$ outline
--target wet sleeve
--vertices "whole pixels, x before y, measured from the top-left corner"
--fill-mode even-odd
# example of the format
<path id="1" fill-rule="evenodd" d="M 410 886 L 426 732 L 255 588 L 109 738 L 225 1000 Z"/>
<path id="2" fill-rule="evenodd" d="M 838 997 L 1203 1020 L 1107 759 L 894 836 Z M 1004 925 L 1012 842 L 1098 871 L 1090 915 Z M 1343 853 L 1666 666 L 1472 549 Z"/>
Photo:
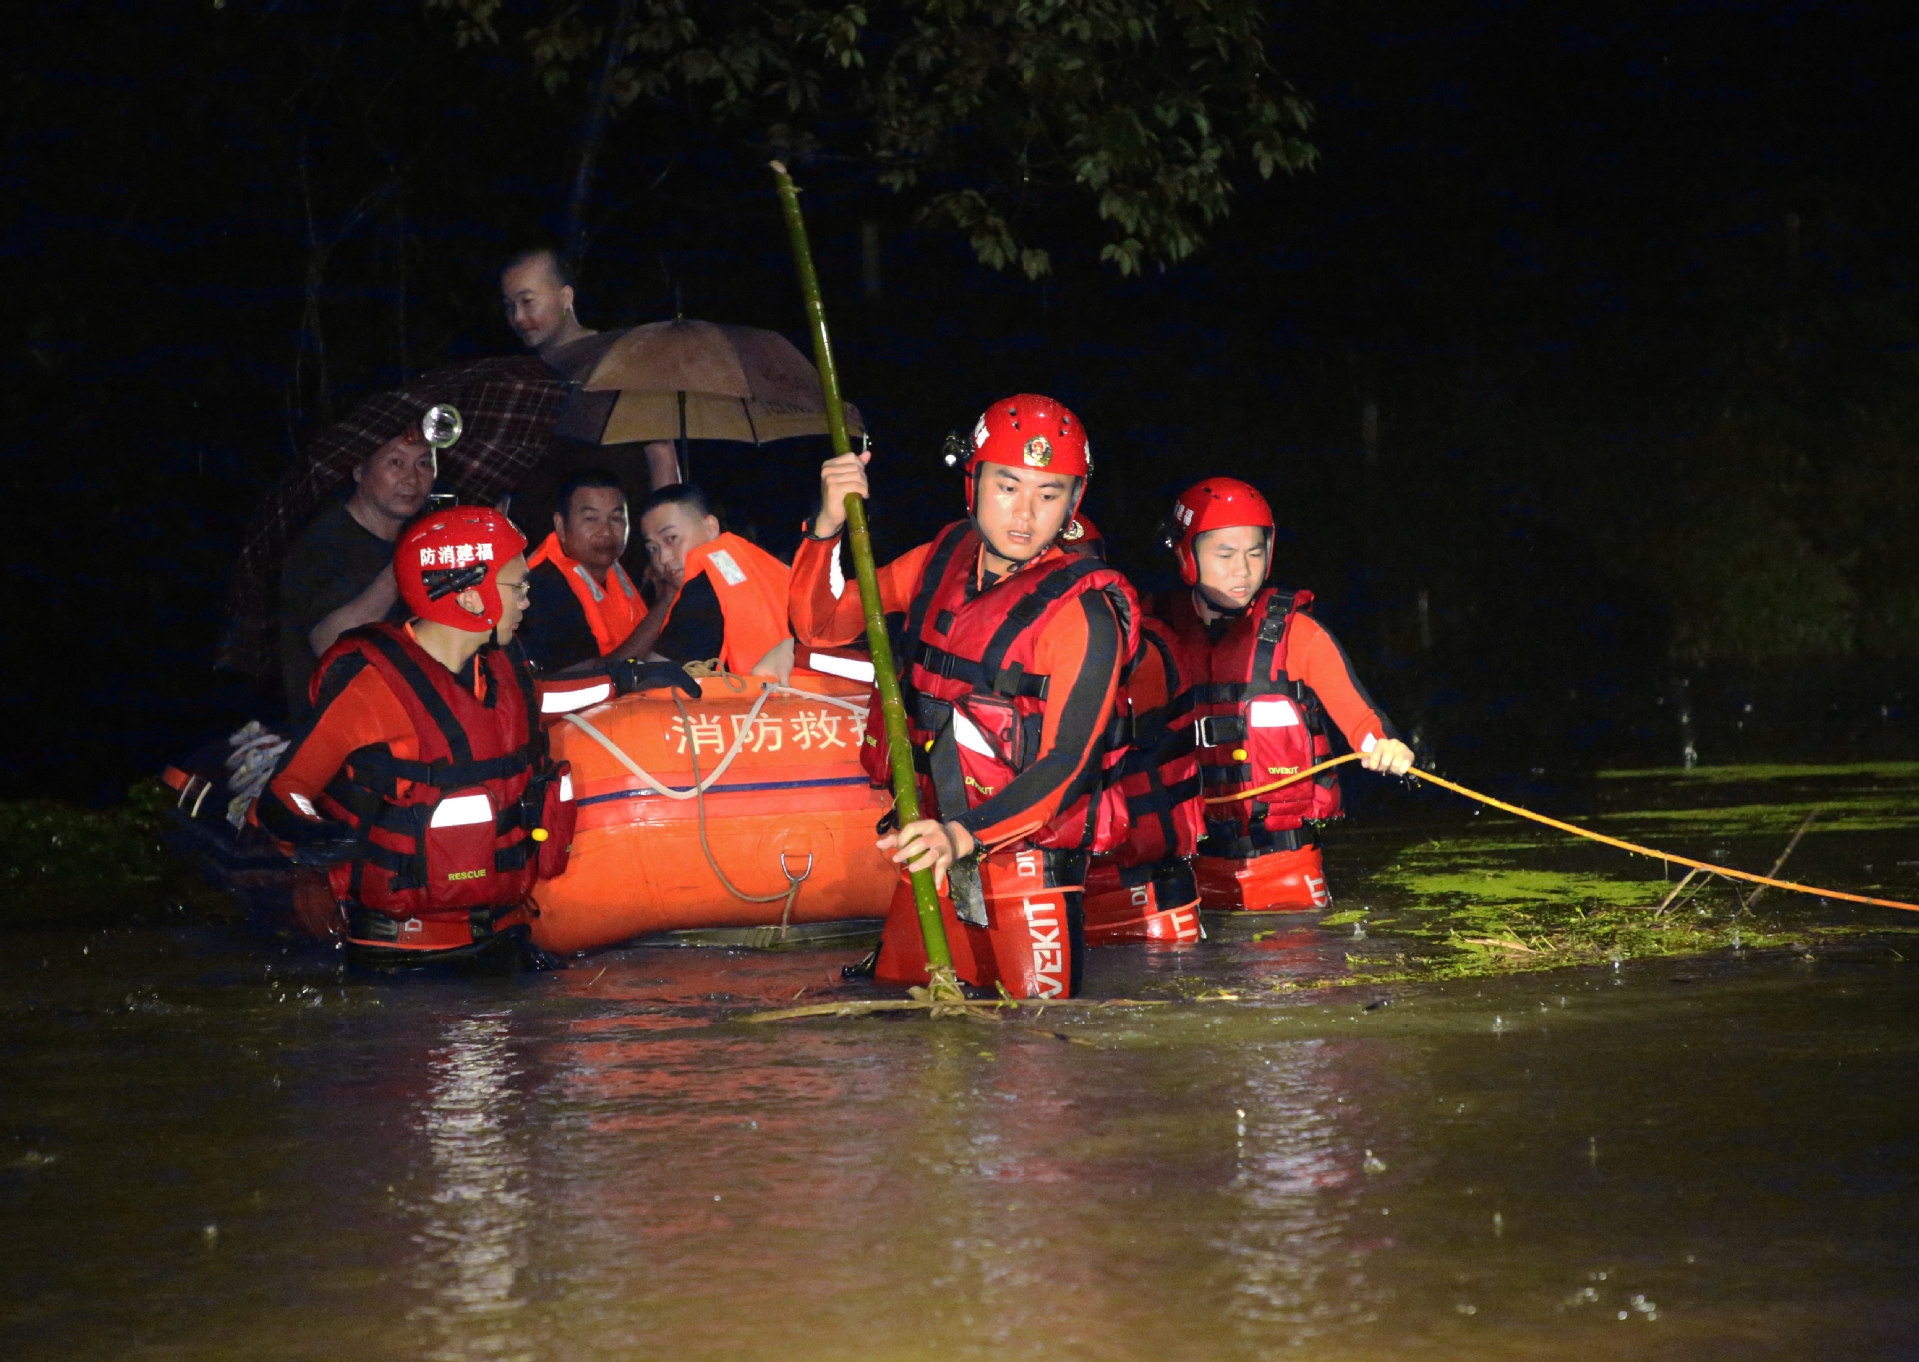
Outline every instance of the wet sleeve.
<path id="1" fill-rule="evenodd" d="M 790 582 L 790 619 L 795 638 L 803 645 L 826 647 L 846 646 L 864 635 L 864 614 L 849 558 L 843 552 L 844 534 L 829 541 L 805 537 L 795 555 Z M 884 612 L 905 612 L 918 586 L 933 545 L 928 542 L 878 569 L 877 575 Z"/>
<path id="2" fill-rule="evenodd" d="M 526 611 L 514 637 L 521 643 L 528 661 L 539 671 L 550 673 L 599 657 L 599 649 L 580 602 L 553 564 L 543 563 L 528 574 L 530 590 Z"/>
<path id="3" fill-rule="evenodd" d="M 989 849 L 1035 832 L 1079 796 L 1090 768 L 1097 771 L 1100 738 L 1112 715 L 1120 667 L 1120 630 L 1112 604 L 1103 592 L 1089 592 L 1078 598 L 1079 609 L 1062 609 L 1050 620 L 1035 649 L 1034 669 L 1050 677 L 1037 759 L 996 794 L 954 819 Z"/>
<path id="4" fill-rule="evenodd" d="M 1354 672 L 1346 653 L 1331 633 L 1303 612 L 1293 620 L 1293 637 L 1288 640 L 1288 673 L 1312 690 L 1353 751 L 1364 751 L 1369 738 L 1399 738 L 1398 732 L 1373 702 Z"/>
<path id="5" fill-rule="evenodd" d="M 724 647 L 724 616 L 715 588 L 704 571 L 685 582 L 670 606 L 669 616 L 652 650 L 674 661 L 682 663 L 720 658 Z"/>
<path id="6" fill-rule="evenodd" d="M 310 721 L 295 735 L 259 800 L 255 816 L 263 828 L 286 841 L 299 841 L 302 832 L 322 825 L 318 799 L 355 750 L 384 743 L 396 757 L 413 758 L 419 749 L 408 715 L 380 676 L 359 657 L 350 655 L 335 660 L 322 684 L 319 705 Z"/>

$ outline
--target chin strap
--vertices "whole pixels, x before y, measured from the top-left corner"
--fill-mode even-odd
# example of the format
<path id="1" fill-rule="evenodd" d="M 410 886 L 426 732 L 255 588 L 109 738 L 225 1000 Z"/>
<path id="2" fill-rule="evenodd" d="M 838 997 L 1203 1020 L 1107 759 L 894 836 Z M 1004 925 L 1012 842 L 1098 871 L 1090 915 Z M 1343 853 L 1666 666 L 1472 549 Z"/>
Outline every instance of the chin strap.
<path id="1" fill-rule="evenodd" d="M 1196 584 L 1194 590 L 1211 610 L 1220 617 L 1226 619 L 1236 619 L 1245 615 L 1258 598 L 1258 592 L 1245 606 L 1233 607 L 1222 605 L 1204 586 Z"/>

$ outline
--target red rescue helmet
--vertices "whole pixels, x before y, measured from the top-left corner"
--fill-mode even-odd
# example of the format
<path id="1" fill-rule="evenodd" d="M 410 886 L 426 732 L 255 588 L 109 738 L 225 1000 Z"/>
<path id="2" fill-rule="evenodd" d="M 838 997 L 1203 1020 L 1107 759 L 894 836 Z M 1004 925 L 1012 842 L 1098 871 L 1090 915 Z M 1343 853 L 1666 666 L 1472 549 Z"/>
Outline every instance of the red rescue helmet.
<path id="1" fill-rule="evenodd" d="M 424 515 L 404 531 L 395 547 L 394 568 L 401 598 L 416 617 L 469 632 L 488 632 L 497 625 L 504 611 L 497 580 L 500 567 L 526 549 L 527 541 L 505 517 L 490 508 L 463 506 Z M 459 605 L 457 597 L 470 587 L 480 590 L 484 614 L 476 616 Z"/>
<path id="2" fill-rule="evenodd" d="M 1275 531 L 1275 521 L 1269 505 L 1259 491 L 1247 483 L 1233 478 L 1217 477 L 1201 481 L 1177 497 L 1167 526 L 1166 543 L 1174 551 L 1182 581 L 1189 586 L 1197 585 L 1199 576 L 1193 545 L 1198 536 L 1206 531 L 1241 526 L 1255 526 L 1265 530 L 1270 544 Z"/>
<path id="3" fill-rule="evenodd" d="M 1037 394 L 1020 394 L 996 402 L 981 415 L 975 426 L 970 450 L 948 448 L 947 462 L 956 463 L 964 456 L 967 481 L 967 508 L 974 511 L 979 465 L 984 462 L 1052 471 L 1083 479 L 1089 477 L 1094 463 L 1083 425 L 1071 410 L 1057 400 Z"/>

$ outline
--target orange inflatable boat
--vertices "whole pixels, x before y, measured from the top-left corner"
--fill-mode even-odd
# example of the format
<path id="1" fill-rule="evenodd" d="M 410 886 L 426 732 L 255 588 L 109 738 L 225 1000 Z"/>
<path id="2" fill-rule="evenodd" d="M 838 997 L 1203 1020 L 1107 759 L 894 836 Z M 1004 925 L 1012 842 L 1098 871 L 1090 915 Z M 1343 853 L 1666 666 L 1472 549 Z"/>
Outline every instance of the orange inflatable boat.
<path id="1" fill-rule="evenodd" d="M 873 687 L 856 680 L 799 669 L 787 684 L 733 676 L 703 677 L 699 701 L 671 689 L 619 697 L 557 718 L 548 729 L 555 757 L 570 761 L 580 810 L 566 873 L 535 889 L 534 941 L 547 950 L 566 955 L 675 929 L 801 924 L 884 916 L 894 887 L 895 870 L 876 848 L 877 823 L 890 804 L 888 794 L 873 787 L 859 764 L 859 747 Z"/>

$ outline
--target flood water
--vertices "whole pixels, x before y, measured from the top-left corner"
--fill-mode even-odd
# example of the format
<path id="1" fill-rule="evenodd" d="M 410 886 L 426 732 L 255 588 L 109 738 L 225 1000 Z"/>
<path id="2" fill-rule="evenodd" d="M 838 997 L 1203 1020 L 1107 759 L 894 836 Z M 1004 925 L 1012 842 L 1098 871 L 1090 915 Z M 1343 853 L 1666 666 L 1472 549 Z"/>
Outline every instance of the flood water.
<path id="1" fill-rule="evenodd" d="M 218 924 L 14 935 L 4 963 L 0 1215 L 5 1357 L 25 1358 L 1076 1358 L 1901 1357 L 1919 1354 L 1918 972 L 1885 947 L 1824 958 L 1758 953 L 1387 989 L 1276 993 L 1274 981 L 1322 969 L 1342 933 L 1280 918 L 1285 930 L 1177 953 L 1095 952 L 1093 996 L 1184 999 L 1158 1008 L 1048 1011 L 1036 1030 L 912 1018 L 743 1024 L 740 1013 L 827 983 L 852 951 L 765 955 L 636 947 L 521 980 L 342 981 L 313 953 L 276 953 Z"/>

